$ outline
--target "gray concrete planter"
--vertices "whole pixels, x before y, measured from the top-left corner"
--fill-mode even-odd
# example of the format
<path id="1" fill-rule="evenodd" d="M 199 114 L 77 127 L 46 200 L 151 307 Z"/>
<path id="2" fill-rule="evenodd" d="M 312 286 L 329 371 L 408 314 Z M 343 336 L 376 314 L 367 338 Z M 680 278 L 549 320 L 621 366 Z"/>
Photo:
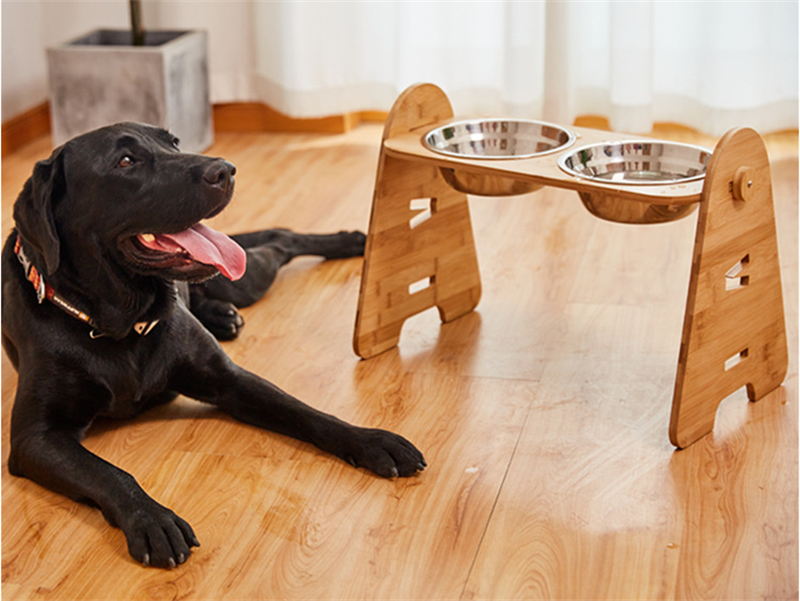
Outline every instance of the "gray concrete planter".
<path id="1" fill-rule="evenodd" d="M 113 30 L 97 30 L 85 36 L 47 50 L 48 61 L 53 144 L 57 146 L 77 135 L 98 127 L 120 121 L 138 121 L 167 128 L 181 140 L 181 150 L 200 153 L 213 143 L 213 128 L 208 79 L 207 36 L 205 31 L 147 31 L 144 46 L 131 46 L 131 31 Z"/>

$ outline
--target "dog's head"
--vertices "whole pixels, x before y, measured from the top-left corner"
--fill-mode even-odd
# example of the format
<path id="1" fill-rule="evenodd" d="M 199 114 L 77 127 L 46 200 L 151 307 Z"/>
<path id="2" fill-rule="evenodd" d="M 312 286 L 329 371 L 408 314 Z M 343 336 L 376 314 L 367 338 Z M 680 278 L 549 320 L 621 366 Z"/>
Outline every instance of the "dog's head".
<path id="1" fill-rule="evenodd" d="M 178 139 L 163 129 L 137 123 L 120 123 L 95 130 L 75 138 L 55 150 L 49 158 L 38 163 L 15 204 L 14 215 L 18 232 L 33 255 L 32 259 L 46 274 L 54 274 L 64 259 L 77 254 L 114 261 L 133 273 L 181 280 L 200 281 L 221 272 L 232 280 L 242 276 L 245 265 L 244 251 L 226 236 L 199 223 L 223 210 L 233 195 L 235 166 L 221 159 L 185 153 L 178 150 Z"/>

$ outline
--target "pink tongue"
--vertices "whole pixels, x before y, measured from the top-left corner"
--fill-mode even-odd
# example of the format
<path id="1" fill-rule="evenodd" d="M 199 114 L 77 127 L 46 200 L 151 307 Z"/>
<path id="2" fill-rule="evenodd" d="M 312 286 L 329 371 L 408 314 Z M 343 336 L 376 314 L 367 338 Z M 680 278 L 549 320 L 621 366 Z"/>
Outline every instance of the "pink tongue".
<path id="1" fill-rule="evenodd" d="M 181 247 L 197 261 L 201 263 L 213 265 L 226 277 L 231 280 L 238 280 L 244 274 L 246 267 L 246 255 L 244 250 L 229 237 L 206 226 L 199 223 L 184 231 L 174 234 L 162 234 L 158 236 L 167 239 Z"/>

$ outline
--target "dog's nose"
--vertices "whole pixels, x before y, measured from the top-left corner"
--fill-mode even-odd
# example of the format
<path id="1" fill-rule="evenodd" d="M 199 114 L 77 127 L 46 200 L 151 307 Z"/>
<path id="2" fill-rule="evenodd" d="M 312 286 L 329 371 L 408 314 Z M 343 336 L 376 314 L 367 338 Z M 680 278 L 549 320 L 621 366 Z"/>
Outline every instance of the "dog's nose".
<path id="1" fill-rule="evenodd" d="M 226 186 L 232 179 L 236 172 L 236 167 L 231 163 L 222 159 L 219 159 L 209 164 L 203 174 L 203 178 L 209 185 L 216 186 Z"/>

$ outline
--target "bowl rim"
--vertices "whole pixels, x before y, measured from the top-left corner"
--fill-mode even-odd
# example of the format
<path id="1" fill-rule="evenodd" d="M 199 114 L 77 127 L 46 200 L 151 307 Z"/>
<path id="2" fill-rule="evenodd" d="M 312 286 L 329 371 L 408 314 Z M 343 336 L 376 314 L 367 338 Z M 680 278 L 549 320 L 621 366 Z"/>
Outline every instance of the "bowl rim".
<path id="1" fill-rule="evenodd" d="M 637 144 L 664 145 L 686 148 L 704 153 L 710 157 L 714 154 L 712 150 L 698 145 L 659 139 L 634 138 L 622 140 L 590 143 L 570 150 L 562 154 L 557 161 L 559 168 L 570 176 L 598 183 L 603 183 L 611 185 L 652 186 L 675 185 L 699 180 L 705 178 L 707 170 L 700 174 L 678 178 L 646 180 L 610 180 L 595 176 L 578 172 L 567 166 L 566 161 L 580 152 L 588 149 L 629 144 Z"/>
<path id="2" fill-rule="evenodd" d="M 443 124 L 429 130 L 422 135 L 422 143 L 425 148 L 436 153 L 456 158 L 470 160 L 514 160 L 535 158 L 565 151 L 576 141 L 577 135 L 567 127 L 549 122 L 534 119 L 505 117 L 493 117 L 489 118 L 481 118 L 461 119 Z M 445 128 L 469 124 L 500 122 L 506 122 L 523 123 L 549 127 L 559 130 L 567 135 L 567 140 L 562 144 L 548 150 L 540 152 L 511 155 L 481 155 L 475 154 L 469 155 L 438 148 L 428 142 L 429 137 Z"/>

